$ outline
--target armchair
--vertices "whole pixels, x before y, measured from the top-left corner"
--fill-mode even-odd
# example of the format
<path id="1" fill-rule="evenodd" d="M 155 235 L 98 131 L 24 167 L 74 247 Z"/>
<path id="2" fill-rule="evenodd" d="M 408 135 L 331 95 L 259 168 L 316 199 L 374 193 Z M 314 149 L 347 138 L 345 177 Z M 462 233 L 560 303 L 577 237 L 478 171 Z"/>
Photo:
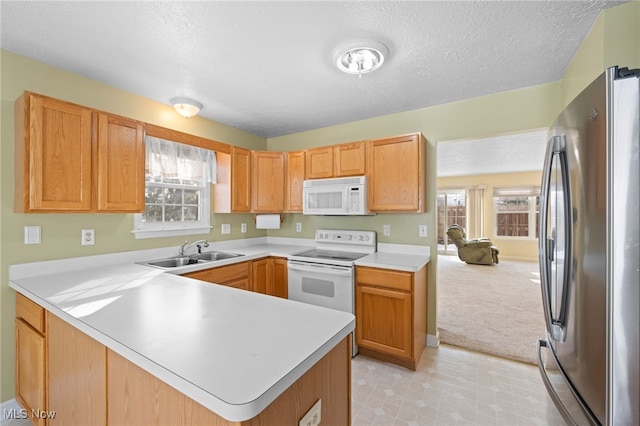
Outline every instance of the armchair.
<path id="1" fill-rule="evenodd" d="M 490 265 L 499 263 L 498 255 L 500 250 L 487 238 L 483 238 L 467 240 L 464 229 L 460 225 L 454 224 L 447 227 L 447 234 L 450 240 L 454 242 L 458 249 L 458 255 L 461 260 L 467 263 L 474 264 L 483 264 Z"/>

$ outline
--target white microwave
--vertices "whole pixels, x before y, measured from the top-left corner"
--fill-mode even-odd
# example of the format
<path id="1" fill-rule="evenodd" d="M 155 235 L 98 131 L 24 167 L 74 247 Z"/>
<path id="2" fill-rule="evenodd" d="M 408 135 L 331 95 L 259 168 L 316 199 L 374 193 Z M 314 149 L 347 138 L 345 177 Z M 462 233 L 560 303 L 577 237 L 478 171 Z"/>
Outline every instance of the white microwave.
<path id="1" fill-rule="evenodd" d="M 326 179 L 306 180 L 303 183 L 303 214 L 308 215 L 368 215 L 366 177 L 364 176 Z"/>

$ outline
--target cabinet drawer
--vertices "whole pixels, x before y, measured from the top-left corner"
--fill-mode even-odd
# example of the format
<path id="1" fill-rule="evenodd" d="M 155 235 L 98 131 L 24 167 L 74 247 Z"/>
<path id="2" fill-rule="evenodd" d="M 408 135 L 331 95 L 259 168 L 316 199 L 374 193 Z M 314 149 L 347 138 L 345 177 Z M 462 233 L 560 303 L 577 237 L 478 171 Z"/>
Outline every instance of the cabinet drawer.
<path id="1" fill-rule="evenodd" d="M 44 335 L 45 332 L 45 309 L 19 293 L 16 293 L 16 318 L 20 318 Z"/>
<path id="2" fill-rule="evenodd" d="M 221 284 L 227 283 L 232 281 L 236 281 L 249 276 L 249 261 L 235 264 L 199 271 L 188 273 L 185 276 L 209 282 Z"/>
<path id="3" fill-rule="evenodd" d="M 412 273 L 408 272 L 383 269 L 366 267 L 356 267 L 356 283 L 359 285 L 363 284 L 405 291 L 412 291 Z"/>

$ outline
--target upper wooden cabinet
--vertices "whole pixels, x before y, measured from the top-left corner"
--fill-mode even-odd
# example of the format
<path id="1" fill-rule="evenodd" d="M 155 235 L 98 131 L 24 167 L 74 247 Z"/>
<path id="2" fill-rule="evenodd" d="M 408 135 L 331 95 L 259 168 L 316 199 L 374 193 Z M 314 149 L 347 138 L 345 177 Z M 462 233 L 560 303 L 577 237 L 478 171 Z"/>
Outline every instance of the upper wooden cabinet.
<path id="1" fill-rule="evenodd" d="M 425 205 L 426 171 L 426 141 L 421 133 L 396 137 L 367 141 L 367 161 L 366 165 L 368 184 L 368 204 L 370 212 L 406 212 L 423 213 L 427 210 Z"/>
<path id="2" fill-rule="evenodd" d="M 313 179 L 365 175 L 365 148 L 366 146 L 364 142 L 355 142 L 312 149 L 305 151 L 306 156 L 305 171 L 306 179 Z"/>
<path id="3" fill-rule="evenodd" d="M 14 209 L 18 212 L 53 212 L 68 211 L 87 212 L 91 210 L 92 170 L 92 141 L 91 110 L 77 105 L 27 92 L 15 102 L 15 198 Z"/>
<path id="4" fill-rule="evenodd" d="M 257 213 L 272 212 L 281 212 L 284 210 L 285 166 L 285 154 L 281 152 L 263 151 L 251 151 L 252 168 L 251 201 L 252 211 Z"/>
<path id="5" fill-rule="evenodd" d="M 303 182 L 305 178 L 305 151 L 295 151 L 286 153 L 286 169 L 285 192 L 285 212 L 303 212 Z"/>
<path id="6" fill-rule="evenodd" d="M 249 212 L 251 208 L 251 151 L 242 148 L 232 147 L 231 154 L 232 163 L 231 170 L 231 204 L 233 212 Z"/>
<path id="7" fill-rule="evenodd" d="M 15 103 L 15 192 L 14 209 L 18 212 L 141 212 L 144 208 L 144 124 L 108 114 L 95 112 L 88 108 L 26 91 Z"/>
<path id="8" fill-rule="evenodd" d="M 142 123 L 120 117 L 102 113 L 95 113 L 94 123 L 97 123 L 97 210 L 102 211 L 141 212 L 145 210 L 145 170 L 144 127 Z"/>
<path id="9" fill-rule="evenodd" d="M 334 177 L 353 176 L 364 175 L 366 171 L 365 168 L 365 142 L 357 142 L 337 145 L 333 147 L 334 151 L 333 157 L 334 165 Z"/>
<path id="10" fill-rule="evenodd" d="M 318 148 L 305 151 L 305 175 L 306 179 L 332 178 L 333 174 L 333 147 L 330 146 Z"/>

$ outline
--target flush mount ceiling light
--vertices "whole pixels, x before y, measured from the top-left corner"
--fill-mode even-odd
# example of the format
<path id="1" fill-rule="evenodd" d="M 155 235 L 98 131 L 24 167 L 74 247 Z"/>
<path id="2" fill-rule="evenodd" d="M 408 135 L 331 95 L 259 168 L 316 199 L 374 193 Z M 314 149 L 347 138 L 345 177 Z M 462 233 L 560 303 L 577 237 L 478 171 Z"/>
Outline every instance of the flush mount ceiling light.
<path id="1" fill-rule="evenodd" d="M 362 74 L 371 72 L 379 68 L 384 62 L 386 56 L 388 56 L 388 50 L 386 46 L 379 42 L 371 40 L 364 40 L 343 45 L 336 50 L 334 56 L 334 60 L 338 68 L 342 71 L 349 74 L 357 74 L 361 78 Z"/>
<path id="2" fill-rule="evenodd" d="M 173 98 L 170 102 L 178 113 L 186 118 L 189 118 L 197 115 L 204 105 L 194 100 L 187 98 Z"/>

